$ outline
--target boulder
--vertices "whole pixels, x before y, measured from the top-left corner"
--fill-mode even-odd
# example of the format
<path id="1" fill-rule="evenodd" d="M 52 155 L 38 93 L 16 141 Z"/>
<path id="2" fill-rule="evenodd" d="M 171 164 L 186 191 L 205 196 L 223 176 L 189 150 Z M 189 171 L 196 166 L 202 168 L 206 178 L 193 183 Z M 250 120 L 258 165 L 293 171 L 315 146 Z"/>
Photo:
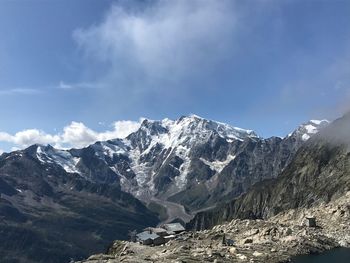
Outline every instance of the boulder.
<path id="1" fill-rule="evenodd" d="M 229 249 L 229 253 L 232 254 L 236 254 L 237 250 L 235 247 L 232 247 Z"/>
<path id="2" fill-rule="evenodd" d="M 253 239 L 251 238 L 247 238 L 243 240 L 243 244 L 249 244 L 253 243 Z"/>
<path id="3" fill-rule="evenodd" d="M 253 254 L 254 257 L 258 257 L 263 256 L 263 253 L 257 251 L 256 250 Z"/>

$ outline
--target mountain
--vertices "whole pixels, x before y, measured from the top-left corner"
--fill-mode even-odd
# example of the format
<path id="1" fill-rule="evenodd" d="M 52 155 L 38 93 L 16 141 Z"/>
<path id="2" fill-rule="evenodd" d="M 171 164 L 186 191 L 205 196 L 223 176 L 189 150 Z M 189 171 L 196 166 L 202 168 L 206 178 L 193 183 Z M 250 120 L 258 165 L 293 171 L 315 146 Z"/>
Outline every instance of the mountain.
<path id="1" fill-rule="evenodd" d="M 174 121 L 167 119 L 160 121 L 144 120 L 139 129 L 124 139 L 118 139 L 105 142 L 98 142 L 84 149 L 67 151 L 67 158 L 61 158 L 59 153 L 44 151 L 38 153 L 39 158 L 44 162 L 48 160 L 56 161 L 69 172 L 76 173 L 83 177 L 93 181 L 120 184 L 122 190 L 149 204 L 155 204 L 168 210 L 168 214 L 173 214 L 172 220 L 178 217 L 185 220 L 189 218 L 188 213 L 214 206 L 218 203 L 238 196 L 255 183 L 268 178 L 275 178 L 288 165 L 295 153 L 306 140 L 329 123 L 325 121 L 311 121 L 302 125 L 291 134 L 284 138 L 273 137 L 266 139 L 261 138 L 252 131 L 234 127 L 221 123 L 204 119 L 195 115 L 191 115 Z"/>
<path id="2" fill-rule="evenodd" d="M 102 251 L 114 238 L 126 239 L 129 229 L 142 229 L 147 226 L 157 224 L 158 220 L 156 215 L 151 212 L 139 201 L 129 194 L 122 191 L 118 183 L 108 184 L 112 179 L 99 182 L 84 179 L 79 175 L 65 171 L 73 168 L 72 159 L 68 158 L 67 152 L 55 150 L 51 147 L 44 147 L 35 145 L 25 150 L 4 154 L 0 158 L 0 252 L 1 262 L 69 262 L 71 258 L 77 259 L 85 257 L 93 251 Z M 43 150 L 48 153 L 55 152 L 56 159 L 39 159 L 37 154 Z M 108 171 L 104 176 L 108 177 Z"/>
<path id="3" fill-rule="evenodd" d="M 144 120 L 139 129 L 124 139 L 118 139 L 96 143 L 85 148 L 65 151 L 55 149 L 50 146 L 38 146 L 34 157 L 43 165 L 55 165 L 62 168 L 68 173 L 93 183 L 102 183 L 112 185 L 117 187 L 154 208 L 157 213 L 166 209 L 169 221 L 178 218 L 185 220 L 189 220 L 194 212 L 214 206 L 218 203 L 234 198 L 247 191 L 250 186 L 265 179 L 277 177 L 290 162 L 298 148 L 320 129 L 328 125 L 328 121 L 311 121 L 300 126 L 295 131 L 284 138 L 274 137 L 266 139 L 258 137 L 255 132 L 204 119 L 195 115 L 181 117 L 174 121 L 167 119 L 160 121 Z"/>
<path id="4" fill-rule="evenodd" d="M 24 150 L 0 155 L 0 241 L 0 255 L 4 262 L 45 262 L 54 258 L 59 262 L 67 262 L 71 258 L 77 259 L 97 251 L 102 251 L 113 239 L 126 239 L 129 230 L 155 225 L 160 221 L 172 221 L 178 219 L 189 221 L 194 213 L 233 199 L 244 193 L 253 185 L 264 180 L 278 177 L 291 161 L 298 149 L 312 136 L 327 125 L 328 121 L 311 121 L 302 125 L 285 138 L 273 137 L 266 139 L 260 137 L 254 132 L 192 115 L 173 120 L 165 119 L 160 121 L 144 120 L 138 130 L 124 139 L 118 139 L 94 143 L 86 148 L 65 150 L 56 149 L 52 146 L 34 145 Z"/>
<path id="5" fill-rule="evenodd" d="M 302 208 L 308 208 L 312 206 L 327 203 L 342 196 L 348 192 L 350 187 L 350 114 L 348 114 L 337 120 L 307 141 L 298 151 L 293 160 L 282 173 L 278 178 L 264 181 L 253 186 L 248 192 L 226 204 L 221 205 L 213 210 L 200 213 L 190 222 L 189 226 L 196 229 L 208 228 L 222 222 L 235 218 L 260 218 L 265 219 L 289 209 Z"/>

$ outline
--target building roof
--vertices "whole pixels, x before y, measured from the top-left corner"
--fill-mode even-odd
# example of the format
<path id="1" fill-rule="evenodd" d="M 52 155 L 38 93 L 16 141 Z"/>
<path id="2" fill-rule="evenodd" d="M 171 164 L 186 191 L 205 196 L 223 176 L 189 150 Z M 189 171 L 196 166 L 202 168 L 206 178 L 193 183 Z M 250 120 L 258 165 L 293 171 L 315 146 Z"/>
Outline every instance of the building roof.
<path id="1" fill-rule="evenodd" d="M 183 231 L 185 231 L 185 228 L 179 223 L 172 223 L 170 224 L 165 224 L 164 227 L 166 230 L 174 232 Z"/>
<path id="2" fill-rule="evenodd" d="M 144 229 L 145 233 L 147 230 L 147 232 L 151 231 L 153 233 L 165 233 L 166 231 L 165 229 L 161 228 L 155 228 L 149 227 Z"/>
<path id="3" fill-rule="evenodd" d="M 153 233 L 166 233 L 166 230 L 162 228 L 154 228 L 152 229 Z"/>
<path id="4" fill-rule="evenodd" d="M 143 241 L 146 240 L 150 239 L 153 240 L 157 239 L 159 236 L 156 234 L 152 233 L 150 234 L 149 232 L 145 231 L 140 233 L 139 233 L 136 235 L 138 239 Z"/>

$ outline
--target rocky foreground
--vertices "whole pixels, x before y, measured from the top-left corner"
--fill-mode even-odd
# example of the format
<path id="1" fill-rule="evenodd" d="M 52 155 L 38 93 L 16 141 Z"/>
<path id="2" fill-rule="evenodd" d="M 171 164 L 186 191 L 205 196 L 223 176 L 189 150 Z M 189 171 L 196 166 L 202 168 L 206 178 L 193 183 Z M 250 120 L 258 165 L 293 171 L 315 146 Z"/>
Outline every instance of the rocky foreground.
<path id="1" fill-rule="evenodd" d="M 105 254 L 94 255 L 79 263 L 94 263 L 133 262 L 137 263 L 146 262 L 267 262 L 286 262 L 293 256 L 300 254 L 319 253 L 339 246 L 350 247 L 350 190 L 346 195 L 327 204 L 322 204 L 310 209 L 298 209 L 282 213 L 265 221 L 261 220 L 234 220 L 228 223 L 216 226 L 210 230 L 184 233 L 175 240 L 169 242 L 163 246 L 151 247 L 125 241 L 115 241 Z M 304 220 L 307 215 L 315 215 L 318 227 L 314 228 L 303 225 Z M 234 246 L 226 246 L 222 245 L 224 233 L 226 238 L 235 240 Z"/>

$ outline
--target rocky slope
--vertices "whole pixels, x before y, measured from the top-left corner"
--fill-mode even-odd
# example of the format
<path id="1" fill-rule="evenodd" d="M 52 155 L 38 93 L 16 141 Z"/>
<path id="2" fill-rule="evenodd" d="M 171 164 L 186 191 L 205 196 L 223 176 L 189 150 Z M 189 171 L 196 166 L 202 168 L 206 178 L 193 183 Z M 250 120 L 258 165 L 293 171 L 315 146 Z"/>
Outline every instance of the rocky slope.
<path id="1" fill-rule="evenodd" d="M 291 257 L 299 254 L 318 253 L 340 246 L 350 247 L 350 191 L 329 203 L 324 203 L 308 209 L 304 208 L 290 210 L 265 220 L 244 220 L 236 219 L 208 230 L 187 233 L 163 246 L 150 247 L 124 241 L 115 241 L 109 248 L 106 254 L 91 255 L 87 260 L 79 261 L 79 263 L 99 263 L 128 262 L 132 263 L 153 262 L 227 262 L 288 262 Z M 308 214 L 316 217 L 318 227 L 314 228 L 305 226 L 303 221 Z M 235 240 L 234 246 L 223 246 L 222 241 L 224 233 L 226 238 Z"/>
<path id="2" fill-rule="evenodd" d="M 127 238 L 128 229 L 141 229 L 149 225 L 155 225 L 158 221 L 157 216 L 149 211 L 143 204 L 131 195 L 121 191 L 117 184 L 95 183 L 85 180 L 77 175 L 68 173 L 60 166 L 52 163 L 48 164 L 42 162 L 37 159 L 38 146 L 33 146 L 25 150 L 2 155 L 0 159 L 0 262 L 68 262 L 72 258 L 76 259 L 85 257 L 93 251 L 99 251 L 103 249 L 113 240 L 117 237 L 122 239 Z"/>
<path id="3" fill-rule="evenodd" d="M 236 199 L 213 210 L 200 213 L 191 221 L 190 226 L 196 229 L 201 229 L 210 227 L 233 218 L 267 218 L 289 209 L 304 207 L 309 207 L 322 202 L 328 202 L 346 193 L 350 188 L 350 113 L 334 122 L 305 143 L 299 150 L 290 164 L 277 179 L 267 180 L 254 186 L 245 194 Z"/>

